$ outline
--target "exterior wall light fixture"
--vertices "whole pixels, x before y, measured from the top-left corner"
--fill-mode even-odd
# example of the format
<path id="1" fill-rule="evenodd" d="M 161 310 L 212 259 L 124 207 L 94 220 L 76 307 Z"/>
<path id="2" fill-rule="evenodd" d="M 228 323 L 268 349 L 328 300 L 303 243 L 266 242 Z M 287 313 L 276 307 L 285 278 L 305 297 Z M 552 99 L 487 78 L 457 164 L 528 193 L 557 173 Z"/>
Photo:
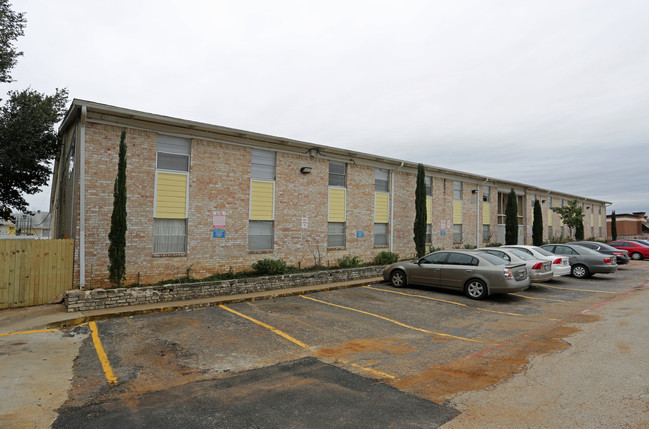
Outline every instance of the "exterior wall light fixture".
<path id="1" fill-rule="evenodd" d="M 306 166 L 300 168 L 300 173 L 305 174 L 310 174 L 313 168 Z"/>

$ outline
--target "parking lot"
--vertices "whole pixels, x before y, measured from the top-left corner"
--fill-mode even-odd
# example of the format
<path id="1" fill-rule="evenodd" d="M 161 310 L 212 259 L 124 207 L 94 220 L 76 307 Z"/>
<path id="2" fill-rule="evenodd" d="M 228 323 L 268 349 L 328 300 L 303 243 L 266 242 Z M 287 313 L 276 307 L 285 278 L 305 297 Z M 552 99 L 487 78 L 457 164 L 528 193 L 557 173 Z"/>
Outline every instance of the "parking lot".
<path id="1" fill-rule="evenodd" d="M 74 363 L 72 387 L 53 427 L 144 425 L 303 427 L 342 426 L 437 426 L 455 417 L 459 411 L 444 405 L 446 400 L 461 392 L 484 389 L 523 370 L 531 357 L 562 350 L 569 346 L 563 339 L 578 331 L 580 324 L 597 321 L 602 305 L 648 282 L 649 264 L 644 261 L 633 262 L 613 275 L 600 275 L 584 280 L 566 277 L 535 285 L 521 293 L 492 296 L 483 301 L 472 301 L 462 295 L 428 288 L 394 288 L 386 283 L 270 300 L 234 304 L 189 311 L 111 319 L 75 328 L 79 335 L 86 335 Z"/>

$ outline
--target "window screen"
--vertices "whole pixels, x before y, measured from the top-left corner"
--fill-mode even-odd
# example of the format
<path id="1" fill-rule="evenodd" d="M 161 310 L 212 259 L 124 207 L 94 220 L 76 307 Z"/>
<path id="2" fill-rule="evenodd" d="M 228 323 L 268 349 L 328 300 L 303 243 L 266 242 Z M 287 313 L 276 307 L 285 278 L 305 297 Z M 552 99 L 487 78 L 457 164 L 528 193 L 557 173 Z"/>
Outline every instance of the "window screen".
<path id="1" fill-rule="evenodd" d="M 454 224 L 453 227 L 453 241 L 456 243 L 461 243 L 462 241 L 462 224 Z"/>
<path id="2" fill-rule="evenodd" d="M 432 196 L 432 177 L 430 176 L 425 176 L 425 180 L 426 194 L 428 196 Z"/>
<path id="3" fill-rule="evenodd" d="M 187 249 L 187 236 L 186 219 L 154 219 L 153 244 L 153 254 L 179 253 L 186 253 Z"/>
<path id="4" fill-rule="evenodd" d="M 329 161 L 329 186 L 335 186 L 346 187 L 346 164 L 344 163 Z"/>
<path id="5" fill-rule="evenodd" d="M 328 247 L 345 247 L 345 223 L 341 222 L 328 222 Z"/>
<path id="6" fill-rule="evenodd" d="M 248 250 L 273 250 L 273 221 L 249 221 L 248 246 Z"/>
<path id="7" fill-rule="evenodd" d="M 462 182 L 460 181 L 454 181 L 453 184 L 454 200 L 461 200 L 462 198 Z"/>
<path id="8" fill-rule="evenodd" d="M 389 182 L 389 174 L 388 170 L 376 168 L 375 171 L 375 192 L 389 192 L 388 184 Z"/>
<path id="9" fill-rule="evenodd" d="M 252 179 L 275 180 L 276 153 L 270 151 L 251 149 L 251 175 Z"/>
<path id="10" fill-rule="evenodd" d="M 158 135 L 157 148 L 157 168 L 160 169 L 180 171 L 189 171 L 190 141 L 189 139 L 174 137 L 162 135 Z"/>
<path id="11" fill-rule="evenodd" d="M 374 223 L 374 246 L 388 246 L 388 224 L 382 223 Z"/>

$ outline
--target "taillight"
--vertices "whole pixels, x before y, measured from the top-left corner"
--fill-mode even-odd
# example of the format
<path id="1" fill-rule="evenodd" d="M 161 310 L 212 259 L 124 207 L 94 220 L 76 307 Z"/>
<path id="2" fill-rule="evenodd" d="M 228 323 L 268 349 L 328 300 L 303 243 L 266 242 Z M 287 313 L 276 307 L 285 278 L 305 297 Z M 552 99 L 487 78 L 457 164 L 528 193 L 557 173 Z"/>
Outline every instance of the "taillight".
<path id="1" fill-rule="evenodd" d="M 614 252 L 613 254 L 617 256 L 624 256 L 624 254 L 622 253 L 618 253 Z"/>
<path id="2" fill-rule="evenodd" d="M 562 263 L 562 259 L 561 258 L 557 258 L 553 263 L 554 264 L 560 264 Z"/>
<path id="3" fill-rule="evenodd" d="M 609 258 L 605 258 L 604 261 L 605 263 L 609 264 L 611 263 L 611 259 Z"/>
<path id="4" fill-rule="evenodd" d="M 513 275 L 510 269 L 504 269 L 504 277 L 507 279 L 513 279 Z"/>
<path id="5" fill-rule="evenodd" d="M 543 264 L 539 262 L 537 263 L 531 268 L 535 270 L 542 269 L 542 266 Z"/>

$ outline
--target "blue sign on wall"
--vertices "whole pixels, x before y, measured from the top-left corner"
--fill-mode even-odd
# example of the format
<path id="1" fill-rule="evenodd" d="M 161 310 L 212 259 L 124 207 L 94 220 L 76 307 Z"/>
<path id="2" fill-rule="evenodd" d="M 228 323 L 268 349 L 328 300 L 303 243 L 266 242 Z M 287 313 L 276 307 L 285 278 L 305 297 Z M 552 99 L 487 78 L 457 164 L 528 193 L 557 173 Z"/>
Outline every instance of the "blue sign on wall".
<path id="1" fill-rule="evenodd" d="M 441 230 L 443 231 L 440 231 L 441 236 L 445 236 L 446 231 L 445 230 Z"/>
<path id="2" fill-rule="evenodd" d="M 213 238 L 224 238 L 225 236 L 225 229 L 218 228 L 214 228 L 216 229 L 213 229 Z"/>
<path id="3" fill-rule="evenodd" d="M 363 238 L 364 236 L 364 231 L 356 231 L 356 237 L 359 238 Z"/>

